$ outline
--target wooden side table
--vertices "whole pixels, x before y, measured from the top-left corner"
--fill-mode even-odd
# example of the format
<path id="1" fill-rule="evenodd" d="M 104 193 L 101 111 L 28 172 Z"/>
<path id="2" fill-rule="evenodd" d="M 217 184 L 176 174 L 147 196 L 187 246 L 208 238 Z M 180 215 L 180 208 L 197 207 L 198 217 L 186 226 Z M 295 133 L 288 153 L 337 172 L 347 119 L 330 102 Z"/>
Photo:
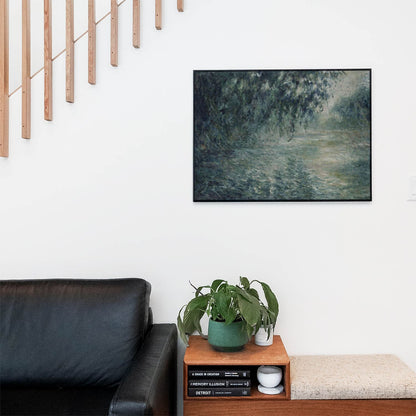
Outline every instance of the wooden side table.
<path id="1" fill-rule="evenodd" d="M 274 336 L 274 341 L 272 345 L 267 347 L 256 346 L 253 341 L 249 342 L 242 351 L 230 353 L 217 352 L 209 345 L 208 341 L 199 336 L 190 336 L 189 344 L 184 357 L 184 384 L 183 388 L 184 406 L 184 416 L 211 416 L 224 412 L 228 416 L 261 415 L 272 411 L 277 401 L 290 400 L 290 361 L 280 336 Z M 229 369 L 245 367 L 251 370 L 251 395 L 242 397 L 188 397 L 188 371 L 200 368 L 214 368 L 218 366 Z M 283 371 L 283 377 L 284 391 L 278 395 L 266 395 L 257 391 L 257 368 L 262 365 L 273 365 L 281 367 Z"/>

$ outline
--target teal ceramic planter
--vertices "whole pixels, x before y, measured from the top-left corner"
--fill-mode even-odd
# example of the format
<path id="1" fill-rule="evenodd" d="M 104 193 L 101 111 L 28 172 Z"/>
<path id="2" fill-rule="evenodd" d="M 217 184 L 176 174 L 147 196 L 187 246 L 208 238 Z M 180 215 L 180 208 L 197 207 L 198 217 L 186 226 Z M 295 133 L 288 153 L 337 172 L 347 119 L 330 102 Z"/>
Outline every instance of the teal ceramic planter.
<path id="1" fill-rule="evenodd" d="M 225 352 L 232 352 L 242 350 L 244 346 L 249 340 L 242 321 L 234 322 L 228 325 L 223 322 L 214 321 L 210 319 L 209 321 L 208 334 L 208 342 L 215 350 Z"/>

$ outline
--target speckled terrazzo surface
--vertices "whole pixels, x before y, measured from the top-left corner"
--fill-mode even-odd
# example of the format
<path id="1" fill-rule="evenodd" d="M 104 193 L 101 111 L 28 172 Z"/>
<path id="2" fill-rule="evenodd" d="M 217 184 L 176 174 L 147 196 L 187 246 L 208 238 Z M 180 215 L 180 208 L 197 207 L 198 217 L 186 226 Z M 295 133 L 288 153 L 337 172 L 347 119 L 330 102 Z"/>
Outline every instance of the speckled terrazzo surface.
<path id="1" fill-rule="evenodd" d="M 405 399 L 416 398 L 416 374 L 399 359 L 393 355 L 330 355 L 326 356 L 290 356 L 291 382 L 291 400 L 348 399 Z"/>

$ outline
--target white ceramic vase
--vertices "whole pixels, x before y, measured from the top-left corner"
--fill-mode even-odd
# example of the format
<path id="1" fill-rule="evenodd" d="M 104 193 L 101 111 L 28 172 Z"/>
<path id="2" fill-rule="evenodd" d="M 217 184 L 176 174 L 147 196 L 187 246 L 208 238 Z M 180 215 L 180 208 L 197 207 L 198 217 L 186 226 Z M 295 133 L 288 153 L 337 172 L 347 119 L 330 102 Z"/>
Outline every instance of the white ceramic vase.
<path id="1" fill-rule="evenodd" d="M 274 332 L 272 326 L 270 326 L 270 337 L 268 337 L 268 329 L 263 327 L 261 327 L 257 333 L 255 335 L 255 344 L 261 346 L 269 346 L 273 344 L 273 336 Z"/>
<path id="2" fill-rule="evenodd" d="M 257 371 L 257 378 L 260 385 L 266 388 L 274 388 L 278 386 L 282 379 L 282 368 L 275 366 L 260 366 Z"/>

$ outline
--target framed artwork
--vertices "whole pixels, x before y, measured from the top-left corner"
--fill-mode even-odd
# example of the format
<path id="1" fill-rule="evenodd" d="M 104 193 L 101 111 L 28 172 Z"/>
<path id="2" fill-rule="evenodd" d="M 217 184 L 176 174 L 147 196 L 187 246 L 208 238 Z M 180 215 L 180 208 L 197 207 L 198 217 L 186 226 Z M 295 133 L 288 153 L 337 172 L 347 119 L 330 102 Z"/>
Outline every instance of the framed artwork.
<path id="1" fill-rule="evenodd" d="M 194 201 L 372 201 L 371 149 L 371 69 L 366 69 L 325 70 L 250 70 L 228 71 L 194 71 Z"/>

